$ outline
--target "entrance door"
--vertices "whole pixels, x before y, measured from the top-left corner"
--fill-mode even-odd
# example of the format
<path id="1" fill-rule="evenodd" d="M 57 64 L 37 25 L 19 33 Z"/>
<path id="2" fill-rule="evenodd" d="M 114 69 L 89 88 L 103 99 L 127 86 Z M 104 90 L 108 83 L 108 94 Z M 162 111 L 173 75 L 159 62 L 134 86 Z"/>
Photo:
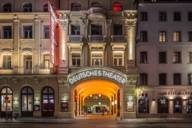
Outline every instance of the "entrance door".
<path id="1" fill-rule="evenodd" d="M 34 93 L 32 88 L 30 87 L 24 87 L 23 89 L 22 87 L 21 94 L 21 102 L 22 100 L 21 105 L 21 115 L 24 117 L 32 117 L 33 115 L 33 107 L 34 101 L 33 103 L 34 99 L 33 101 L 34 97 Z"/>
<path id="2" fill-rule="evenodd" d="M 89 81 L 84 81 L 78 85 L 73 89 L 73 93 L 72 93 L 74 98 L 73 103 L 73 112 L 75 117 L 79 117 L 80 116 L 85 117 L 86 114 L 86 118 L 92 117 L 96 118 L 105 117 L 120 117 L 120 107 L 121 109 L 120 103 L 123 103 L 119 100 L 121 100 L 120 96 L 121 90 L 119 86 L 114 83 L 110 81 L 104 80 L 87 80 Z"/>
<path id="3" fill-rule="evenodd" d="M 54 89 L 50 87 L 46 87 L 42 89 L 42 116 L 45 117 L 49 117 L 54 116 L 54 112 L 55 108 L 54 109 L 55 105 L 54 107 L 55 100 L 54 95 Z"/>
<path id="4" fill-rule="evenodd" d="M 0 98 L 1 102 L 1 114 L 0 112 L 1 116 L 2 117 L 7 117 L 11 115 L 12 115 L 13 105 L 13 94 L 11 89 L 7 87 L 6 87 L 2 89 L 1 92 L 1 100 Z"/>

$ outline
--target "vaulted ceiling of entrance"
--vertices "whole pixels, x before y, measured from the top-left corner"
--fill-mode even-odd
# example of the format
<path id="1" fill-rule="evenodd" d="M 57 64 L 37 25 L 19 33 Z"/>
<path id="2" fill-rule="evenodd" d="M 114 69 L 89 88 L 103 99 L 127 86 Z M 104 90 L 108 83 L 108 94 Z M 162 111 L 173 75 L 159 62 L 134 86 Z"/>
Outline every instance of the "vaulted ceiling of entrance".
<path id="1" fill-rule="evenodd" d="M 77 90 L 77 93 L 84 97 L 88 96 L 92 94 L 100 94 L 110 97 L 117 93 L 117 92 L 119 88 L 119 86 L 112 82 L 107 80 L 87 80 L 89 81 L 85 81 L 83 82 L 76 86 L 78 87 L 74 88 Z"/>

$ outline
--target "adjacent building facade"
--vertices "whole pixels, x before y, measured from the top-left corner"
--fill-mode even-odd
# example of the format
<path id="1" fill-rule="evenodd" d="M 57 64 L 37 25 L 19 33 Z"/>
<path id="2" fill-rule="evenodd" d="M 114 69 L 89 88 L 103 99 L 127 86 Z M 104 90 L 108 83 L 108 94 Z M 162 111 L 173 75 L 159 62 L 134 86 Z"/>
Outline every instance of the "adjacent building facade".
<path id="1" fill-rule="evenodd" d="M 75 118 L 84 115 L 95 115 L 103 113 L 115 117 L 126 118 L 170 116 L 188 116 L 192 112 L 191 83 L 190 62 L 192 62 L 192 55 L 190 50 L 192 37 L 192 28 L 190 28 L 192 17 L 191 2 L 183 3 L 172 1 L 166 3 L 160 0 L 137 1 L 131 0 L 127 1 L 107 0 L 79 0 L 81 1 L 71 0 L 50 1 L 42 0 L 7 0 L 1 2 L 0 7 L 0 96 L 0 116 L 5 117 L 8 112 L 13 114 L 17 113 L 19 116 L 50 117 Z"/>

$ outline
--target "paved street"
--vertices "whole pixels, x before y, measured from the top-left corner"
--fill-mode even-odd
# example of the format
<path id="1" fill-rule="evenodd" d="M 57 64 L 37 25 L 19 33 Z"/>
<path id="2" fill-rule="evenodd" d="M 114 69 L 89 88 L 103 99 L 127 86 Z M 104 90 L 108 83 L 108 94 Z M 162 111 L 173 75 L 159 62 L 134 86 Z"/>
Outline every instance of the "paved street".
<path id="1" fill-rule="evenodd" d="M 2 121 L 0 123 L 0 128 L 192 128 L 192 120 L 191 123 L 189 119 L 188 121 L 175 120 L 165 121 L 167 120 L 160 121 L 156 120 L 150 121 L 152 120 L 125 120 L 121 121 L 108 119 L 101 119 L 95 120 L 97 119 L 81 120 L 67 120 L 49 121 L 49 118 L 48 121 L 37 121 L 31 122 L 25 121 L 21 122 L 17 121 L 8 121 L 10 122 Z"/>

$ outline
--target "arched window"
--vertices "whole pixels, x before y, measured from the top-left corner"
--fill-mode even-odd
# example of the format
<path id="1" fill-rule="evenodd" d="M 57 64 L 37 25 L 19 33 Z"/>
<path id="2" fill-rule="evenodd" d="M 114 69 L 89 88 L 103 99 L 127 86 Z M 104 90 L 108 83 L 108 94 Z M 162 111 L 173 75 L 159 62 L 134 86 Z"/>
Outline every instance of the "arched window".
<path id="1" fill-rule="evenodd" d="M 169 102 L 167 98 L 163 96 L 164 97 L 160 97 L 158 100 L 158 113 L 168 113 L 169 107 L 169 103 L 168 105 Z"/>
<path id="2" fill-rule="evenodd" d="M 2 89 L 0 93 L 1 99 L 0 97 L 1 103 L 1 116 L 4 117 L 5 117 L 7 112 L 12 112 L 13 106 L 13 94 L 12 90 L 8 87 L 6 87 Z"/>
<path id="3" fill-rule="evenodd" d="M 7 3 L 3 5 L 3 12 L 11 12 L 12 10 L 12 5 L 9 3 Z"/>
<path id="4" fill-rule="evenodd" d="M 100 3 L 98 2 L 92 2 L 91 5 L 91 7 L 102 7 Z"/>
<path id="5" fill-rule="evenodd" d="M 50 87 L 46 87 L 42 89 L 42 116 L 46 117 L 47 116 L 53 116 L 54 114 L 54 105 L 55 101 L 54 96 L 54 89 Z"/>
<path id="6" fill-rule="evenodd" d="M 32 4 L 31 3 L 27 3 L 23 5 L 23 12 L 32 12 Z"/>
<path id="7" fill-rule="evenodd" d="M 48 12 L 48 4 L 47 3 L 43 5 L 43 10 L 44 12 Z"/>
<path id="8" fill-rule="evenodd" d="M 149 113 L 149 101 L 148 94 L 142 94 L 139 99 L 138 102 L 138 112 L 141 113 Z"/>
<path id="9" fill-rule="evenodd" d="M 191 95 L 187 101 L 187 113 L 192 113 L 192 93 Z"/>
<path id="10" fill-rule="evenodd" d="M 21 94 L 21 108 L 22 116 L 32 116 L 33 114 L 33 103 L 34 99 L 33 101 L 34 97 L 34 92 L 32 88 L 30 87 L 24 87 L 23 89 L 22 87 Z"/>
<path id="11" fill-rule="evenodd" d="M 81 9 L 81 4 L 79 3 L 71 3 L 71 11 L 80 11 Z"/>
<path id="12" fill-rule="evenodd" d="M 182 113 L 182 99 L 179 97 L 178 97 L 174 99 L 174 106 L 173 107 L 174 113 Z"/>

